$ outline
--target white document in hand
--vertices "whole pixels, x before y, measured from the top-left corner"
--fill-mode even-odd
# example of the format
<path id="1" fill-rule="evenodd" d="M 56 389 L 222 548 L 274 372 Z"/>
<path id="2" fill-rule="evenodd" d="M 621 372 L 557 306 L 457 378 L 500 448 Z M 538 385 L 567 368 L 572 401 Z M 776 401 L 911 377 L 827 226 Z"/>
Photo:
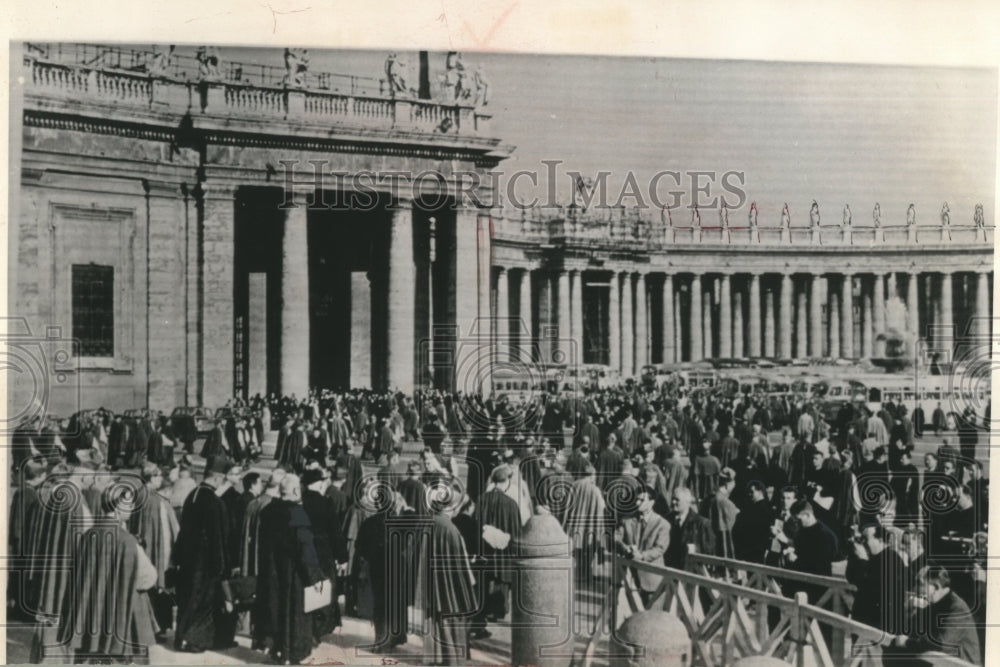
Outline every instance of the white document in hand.
<path id="1" fill-rule="evenodd" d="M 316 610 L 330 605 L 332 602 L 333 584 L 328 578 L 320 582 L 321 588 L 320 592 L 316 590 L 314 585 L 304 587 L 304 612 L 309 613 Z"/>
<path id="2" fill-rule="evenodd" d="M 483 529 L 483 538 L 489 545 L 495 549 L 500 550 L 506 549 L 511 539 L 511 535 L 491 525 L 486 525 Z"/>

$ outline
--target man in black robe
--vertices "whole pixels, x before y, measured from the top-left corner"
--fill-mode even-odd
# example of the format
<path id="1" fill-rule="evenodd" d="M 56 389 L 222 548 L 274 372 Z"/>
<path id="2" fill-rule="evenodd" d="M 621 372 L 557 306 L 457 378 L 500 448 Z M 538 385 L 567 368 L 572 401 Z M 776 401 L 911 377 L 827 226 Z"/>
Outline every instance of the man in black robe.
<path id="1" fill-rule="evenodd" d="M 177 600 L 178 606 L 175 640 L 177 650 L 195 653 L 232 646 L 235 629 L 233 606 L 227 594 L 227 580 L 231 572 L 231 565 L 228 561 L 228 532 L 229 526 L 224 503 L 216 492 L 224 484 L 228 464 L 225 460 L 215 459 L 207 470 L 203 482 L 187 496 L 181 513 L 180 532 L 172 555 L 178 570 Z"/>
<path id="2" fill-rule="evenodd" d="M 319 592 L 324 584 L 324 576 L 319 566 L 310 521 L 301 503 L 301 480 L 293 473 L 282 478 L 280 485 L 280 498 L 273 500 L 261 511 L 260 556 L 256 605 L 259 611 L 253 633 L 254 641 L 259 644 L 270 639 L 272 658 L 279 664 L 297 664 L 309 655 L 314 647 L 312 626 L 304 609 L 305 587 L 314 586 Z"/>
<path id="3" fill-rule="evenodd" d="M 65 596 L 58 633 L 59 644 L 71 652 L 72 662 L 125 663 L 148 664 L 148 647 L 155 643 L 155 624 L 150 603 L 145 592 L 156 585 L 157 571 L 135 538 L 125 529 L 134 500 L 133 489 L 125 484 L 115 484 L 107 488 L 102 495 L 102 515 L 86 533 L 72 561 L 72 590 Z"/>
<path id="4" fill-rule="evenodd" d="M 8 557 L 25 559 L 29 563 L 37 547 L 37 539 L 42 511 L 42 503 L 39 493 L 39 487 L 44 483 L 47 473 L 45 464 L 39 461 L 25 459 L 16 469 L 17 485 L 10 499 L 10 509 L 8 529 Z M 31 618 L 32 608 L 28 606 L 27 588 L 29 572 L 11 570 L 8 582 L 8 609 L 13 617 L 27 619 Z"/>
<path id="5" fill-rule="evenodd" d="M 373 606 L 373 619 L 375 627 L 375 640 L 372 651 L 382 653 L 389 652 L 396 646 L 406 643 L 408 626 L 407 609 L 411 596 L 412 568 L 416 565 L 412 556 L 412 544 L 401 538 L 407 529 L 412 530 L 417 527 L 419 519 L 399 493 L 394 492 L 392 506 L 388 509 L 371 515 L 362 522 L 358 530 L 356 545 L 358 556 L 367 561 Z M 390 549 L 389 545 L 395 543 L 398 547 Z"/>
<path id="6" fill-rule="evenodd" d="M 445 511 L 453 504 L 452 489 L 438 488 L 432 495 L 430 506 L 433 515 L 429 527 L 428 548 L 422 549 L 418 573 L 416 606 L 423 611 L 424 625 L 424 653 L 434 665 L 463 665 L 468 657 L 468 620 L 477 608 L 475 581 L 462 535 Z"/>
<path id="7" fill-rule="evenodd" d="M 427 505 L 426 496 L 426 488 L 424 484 L 419 478 L 422 473 L 421 464 L 415 461 L 411 461 L 407 466 L 407 475 L 404 479 L 400 481 L 397 488 L 406 501 L 409 506 L 418 514 L 422 516 L 428 516 L 430 513 Z"/>
<path id="8" fill-rule="evenodd" d="M 522 527 L 518 503 L 507 494 L 511 483 L 512 470 L 509 465 L 503 464 L 494 469 L 491 475 L 492 488 L 482 495 L 477 502 L 477 520 L 484 533 L 488 527 L 507 535 L 509 539 L 503 548 L 484 536 L 481 552 L 488 569 L 483 572 L 483 591 L 489 591 L 480 614 L 473 623 L 473 636 L 478 637 L 486 636 L 484 632 L 487 620 L 501 621 L 507 614 L 507 603 L 512 577 L 510 559 L 514 553 L 514 544 L 520 537 Z"/>
<path id="9" fill-rule="evenodd" d="M 310 469 L 305 472 L 302 479 L 303 490 L 302 497 L 302 504 L 311 524 L 318 564 L 324 575 L 333 585 L 332 605 L 311 612 L 314 639 L 317 643 L 324 636 L 332 632 L 341 625 L 340 609 L 336 599 L 340 589 L 337 584 L 338 572 L 347 564 L 347 551 L 342 529 L 342 519 L 330 498 L 323 494 L 324 488 L 328 482 L 327 471 L 320 469 Z"/>

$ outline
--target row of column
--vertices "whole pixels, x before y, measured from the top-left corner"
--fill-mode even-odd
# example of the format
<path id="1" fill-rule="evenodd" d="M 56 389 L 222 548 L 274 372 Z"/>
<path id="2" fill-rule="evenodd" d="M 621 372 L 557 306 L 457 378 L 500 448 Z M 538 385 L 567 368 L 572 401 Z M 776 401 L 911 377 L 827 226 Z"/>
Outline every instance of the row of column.
<path id="1" fill-rule="evenodd" d="M 690 274 L 663 274 L 639 272 L 612 272 L 607 284 L 608 292 L 606 324 L 609 365 L 627 375 L 637 374 L 646 364 L 701 360 L 705 358 L 780 357 L 868 357 L 884 355 L 878 336 L 891 328 L 913 339 L 950 338 L 966 331 L 954 331 L 953 273 L 936 273 Z M 536 294 L 548 313 L 554 300 L 554 328 L 526 333 L 544 346 L 550 335 L 572 340 L 577 349 L 576 362 L 583 362 L 583 272 L 570 270 L 544 275 Z M 497 317 L 508 319 L 509 280 L 519 281 L 519 315 L 533 312 L 530 270 L 497 270 Z M 960 312 L 979 321 L 972 333 L 988 333 L 990 313 L 990 273 L 978 272 L 969 287 L 976 295 L 963 304 Z M 661 320 L 654 329 L 652 300 L 662 298 Z M 531 315 L 519 319 L 521 327 L 531 328 Z M 652 342 L 653 330 L 662 331 L 662 341 Z"/>

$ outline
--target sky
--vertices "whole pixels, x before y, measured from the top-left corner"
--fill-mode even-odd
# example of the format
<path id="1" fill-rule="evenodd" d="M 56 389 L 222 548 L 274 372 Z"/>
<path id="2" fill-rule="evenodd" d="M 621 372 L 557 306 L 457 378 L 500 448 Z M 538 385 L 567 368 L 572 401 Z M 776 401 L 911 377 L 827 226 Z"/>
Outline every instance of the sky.
<path id="1" fill-rule="evenodd" d="M 806 224 L 811 200 L 817 200 L 825 224 L 841 221 L 844 205 L 849 203 L 855 224 L 870 224 L 875 202 L 880 204 L 883 225 L 905 223 L 908 204 L 914 203 L 918 224 L 937 224 L 944 201 L 949 203 L 952 224 L 971 222 L 975 204 L 982 203 L 987 220 L 993 219 L 997 137 L 997 70 L 989 69 L 656 58 L 591 57 L 464 52 L 463 61 L 469 71 L 481 66 L 490 85 L 488 111 L 494 115 L 493 133 L 515 152 L 497 168 L 507 177 L 520 169 L 539 173 L 537 187 L 521 176 L 514 191 L 522 202 L 537 197 L 545 201 L 550 190 L 544 160 L 558 160 L 556 196 L 560 203 L 568 203 L 572 192 L 570 170 L 592 176 L 607 170 L 608 203 L 616 203 L 630 172 L 634 175 L 644 204 L 655 205 L 648 193 L 653 175 L 664 170 L 681 172 L 683 196 L 675 202 L 687 207 L 692 201 L 689 171 L 737 172 L 728 181 L 747 193 L 741 209 L 730 211 L 730 220 L 745 218 L 751 202 L 756 202 L 761 224 L 778 224 L 781 208 L 787 201 L 793 224 Z M 309 69 L 382 78 L 387 51 L 312 50 Z M 221 58 L 284 67 L 281 49 L 220 47 Z M 661 178 L 657 201 L 674 203 L 666 191 L 678 189 L 669 176 Z M 444 72 L 445 52 L 430 53 L 431 77 Z M 410 79 L 416 81 L 417 53 L 400 53 L 414 71 Z M 726 194 L 717 178 L 710 195 Z M 622 204 L 635 206 L 636 198 L 624 197 Z M 738 200 L 729 194 L 730 207 Z"/>

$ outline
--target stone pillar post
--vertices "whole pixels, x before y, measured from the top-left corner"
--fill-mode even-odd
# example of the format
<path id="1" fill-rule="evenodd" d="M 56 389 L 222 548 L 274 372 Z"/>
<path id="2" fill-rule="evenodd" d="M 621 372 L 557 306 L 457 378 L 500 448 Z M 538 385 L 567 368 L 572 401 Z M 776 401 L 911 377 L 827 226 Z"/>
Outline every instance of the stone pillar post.
<path id="1" fill-rule="evenodd" d="M 733 292 L 733 310 L 732 335 L 733 357 L 738 358 L 742 358 L 746 356 L 746 348 L 744 332 L 743 303 L 743 291 L 738 289 Z"/>
<path id="2" fill-rule="evenodd" d="M 506 361 L 509 354 L 512 331 L 510 326 L 509 303 L 509 271 L 500 266 L 497 271 L 496 297 L 496 325 L 494 334 L 498 344 L 495 348 L 497 354 L 496 359 L 500 361 Z"/>
<path id="3" fill-rule="evenodd" d="M 622 353 L 622 372 L 625 377 L 629 377 L 635 374 L 634 363 L 635 359 L 634 352 L 636 344 L 633 325 L 633 290 L 631 273 L 623 273 L 622 278 L 622 312 L 621 316 L 622 322 L 622 335 L 621 339 Z"/>
<path id="4" fill-rule="evenodd" d="M 899 296 L 896 273 L 894 272 L 889 272 L 887 279 L 887 300 L 890 300 L 895 297 Z"/>
<path id="5" fill-rule="evenodd" d="M 810 334 L 809 337 L 809 356 L 814 357 L 822 357 L 824 353 L 823 346 L 822 290 L 822 276 L 814 273 L 811 277 L 811 289 L 809 315 Z"/>
<path id="6" fill-rule="evenodd" d="M 644 274 L 640 272 L 637 278 L 635 293 L 635 330 L 634 334 L 635 344 L 635 366 L 636 372 L 640 372 L 643 367 L 649 363 L 648 347 L 649 345 L 646 279 Z"/>
<path id="7" fill-rule="evenodd" d="M 952 276 L 950 272 L 943 272 L 941 276 L 940 286 L 941 320 L 941 328 L 945 339 L 950 344 L 955 340 L 956 334 L 954 330 L 953 291 L 952 280 Z"/>
<path id="8" fill-rule="evenodd" d="M 749 343 L 749 349 L 748 356 L 752 358 L 762 356 L 761 335 L 761 296 L 760 275 L 755 273 L 750 276 L 749 293 L 749 333 L 748 337 Z"/>
<path id="9" fill-rule="evenodd" d="M 398 389 L 408 394 L 413 392 L 415 373 L 415 342 L 416 266 L 414 261 L 412 207 L 409 202 L 400 202 L 392 215 L 389 255 L 388 298 L 388 384 L 390 389 Z M 300 294 L 309 294 L 307 289 Z"/>
<path id="10" fill-rule="evenodd" d="M 828 339 L 827 356 L 834 358 L 839 356 L 840 352 L 840 320 L 839 297 L 837 291 L 832 288 L 832 279 L 828 279 Z"/>
<path id="11" fill-rule="evenodd" d="M 677 339 L 675 333 L 674 306 L 674 295 L 673 276 L 669 274 L 664 276 L 663 297 L 663 362 L 668 364 L 677 361 L 676 348 Z"/>
<path id="12" fill-rule="evenodd" d="M 518 327 L 519 332 L 518 341 L 517 360 L 527 360 L 531 357 L 529 351 L 533 348 L 532 289 L 530 277 L 531 273 L 530 269 L 525 269 L 520 272 L 520 281 L 518 317 L 520 321 Z"/>
<path id="13" fill-rule="evenodd" d="M 875 273 L 873 279 L 873 347 L 874 345 L 874 338 L 880 334 L 885 332 L 886 326 L 886 309 L 885 286 L 883 274 Z"/>
<path id="14" fill-rule="evenodd" d="M 976 301 L 975 316 L 977 321 L 975 331 L 979 336 L 986 337 L 990 335 L 991 324 L 990 317 L 989 288 L 989 273 L 986 271 L 981 271 L 977 273 L 976 291 Z M 988 347 L 985 354 L 989 354 Z"/>
<path id="15" fill-rule="evenodd" d="M 584 359 L 583 294 L 583 271 L 574 271 L 571 275 L 571 338 L 575 349 L 569 351 L 568 363 L 577 364 L 584 364 Z"/>
<path id="16" fill-rule="evenodd" d="M 796 299 L 796 328 L 795 353 L 797 358 L 805 358 L 809 356 L 809 350 L 808 346 L 809 338 L 808 314 L 809 310 L 808 277 L 800 280 L 799 290 Z"/>
<path id="17" fill-rule="evenodd" d="M 492 339 L 490 312 L 491 272 L 490 224 L 489 217 L 470 207 L 461 207 L 456 211 L 455 296 L 455 321 L 461 336 L 471 341 L 469 345 L 463 347 L 463 355 L 475 355 L 462 361 L 461 377 L 454 376 L 455 387 L 465 392 L 478 391 L 488 391 L 492 383 L 489 370 L 490 362 L 490 343 Z"/>
<path id="18" fill-rule="evenodd" d="M 249 318 L 248 327 L 247 392 L 249 396 L 260 395 L 267 396 L 267 316 L 267 272 L 250 272 L 248 278 L 248 309 L 251 314 L 261 314 Z"/>
<path id="19" fill-rule="evenodd" d="M 621 306 L 619 274 L 615 272 L 610 275 L 608 322 L 609 356 L 609 367 L 622 372 L 621 345 L 622 330 L 621 325 Z"/>
<path id="20" fill-rule="evenodd" d="M 201 188 L 203 241 L 202 246 L 201 317 L 200 405 L 219 406 L 233 398 L 234 374 L 234 306 L 233 301 L 234 279 L 234 220 L 235 206 L 234 187 L 227 183 L 202 183 Z"/>
<path id="21" fill-rule="evenodd" d="M 764 356 L 770 358 L 774 358 L 776 349 L 775 332 L 774 294 L 772 290 L 765 289 L 764 294 Z"/>
<path id="22" fill-rule="evenodd" d="M 844 274 L 843 279 L 840 296 L 841 314 L 841 336 L 840 334 L 841 343 L 840 356 L 844 358 L 854 358 L 854 347 L 853 336 L 854 332 L 853 309 L 853 276 L 850 274 Z"/>
<path id="23" fill-rule="evenodd" d="M 307 207 L 304 201 L 295 201 L 295 206 L 285 210 L 284 228 L 282 245 L 281 322 L 280 387 L 284 395 L 295 394 L 300 400 L 306 396 L 310 387 L 310 332 L 307 215 Z M 413 299 L 413 275 L 408 283 L 412 291 L 409 298 L 412 307 Z M 412 240 L 411 236 L 411 255 L 409 260 L 412 265 Z M 410 346 L 412 355 L 412 336 Z M 412 328 L 412 316 L 409 321 Z"/>
<path id="24" fill-rule="evenodd" d="M 720 295 L 719 336 L 719 356 L 722 358 L 733 358 L 732 308 L 731 285 L 731 277 L 727 274 L 723 274 L 720 279 Z"/>
<path id="25" fill-rule="evenodd" d="M 701 276 L 695 273 L 691 280 L 690 289 L 689 330 L 690 346 L 690 361 L 696 361 L 703 359 L 702 318 L 702 299 Z"/>
<path id="26" fill-rule="evenodd" d="M 793 358 L 792 339 L 792 311 L 793 295 L 793 285 L 791 276 L 785 272 L 781 279 L 780 295 L 779 318 L 780 318 L 779 327 L 780 344 L 779 355 L 783 358 Z"/>
<path id="27" fill-rule="evenodd" d="M 714 291 L 712 287 L 712 279 L 709 279 L 709 289 L 703 292 L 703 306 L 702 310 L 703 324 L 703 342 L 704 358 L 713 358 L 713 326 L 712 309 L 713 301 L 712 299 Z"/>
<path id="28" fill-rule="evenodd" d="M 567 271 L 563 270 L 558 273 L 557 283 L 558 287 L 557 302 L 557 319 L 558 335 L 553 339 L 550 359 L 555 363 L 561 360 L 568 362 L 568 350 L 562 349 L 562 341 L 570 337 L 570 292 L 569 275 Z"/>
<path id="29" fill-rule="evenodd" d="M 916 338 L 922 338 L 924 333 L 920 330 L 919 321 L 919 312 L 920 308 L 918 294 L 918 273 L 912 272 L 908 275 L 907 292 L 907 327 L 912 335 Z"/>
<path id="30" fill-rule="evenodd" d="M 873 355 L 873 340 L 874 336 L 873 329 L 873 317 L 872 296 L 869 290 L 864 289 L 864 281 L 862 284 L 862 357 L 869 358 Z"/>

